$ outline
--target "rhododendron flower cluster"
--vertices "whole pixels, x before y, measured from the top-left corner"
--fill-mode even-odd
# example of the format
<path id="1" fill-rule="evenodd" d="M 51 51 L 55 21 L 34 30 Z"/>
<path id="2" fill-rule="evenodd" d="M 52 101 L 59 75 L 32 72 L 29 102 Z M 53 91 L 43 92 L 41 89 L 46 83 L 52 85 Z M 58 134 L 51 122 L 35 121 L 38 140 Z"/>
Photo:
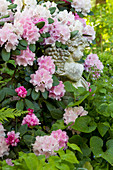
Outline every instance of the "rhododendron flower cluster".
<path id="1" fill-rule="evenodd" d="M 65 109 L 65 114 L 63 115 L 64 123 L 69 124 L 71 122 L 73 122 L 74 123 L 76 119 L 80 116 L 84 116 L 88 114 L 88 112 L 84 110 L 85 109 L 81 106 L 77 107 L 73 107 L 75 108 L 70 107 Z"/>
<path id="2" fill-rule="evenodd" d="M 61 100 L 61 97 L 63 97 L 65 93 L 64 85 L 62 81 L 59 81 L 59 85 L 55 86 L 54 86 L 50 89 L 49 90 L 49 97 L 52 98 L 56 99 L 57 100 Z"/>
<path id="3" fill-rule="evenodd" d="M 39 35 L 39 30 L 35 25 L 31 19 L 32 18 L 23 18 L 18 22 L 20 22 L 22 27 L 23 27 L 23 33 L 22 37 L 28 41 L 28 44 L 35 44 L 35 42 L 39 40 L 40 34 Z"/>
<path id="4" fill-rule="evenodd" d="M 95 37 L 95 33 L 94 28 L 89 25 L 86 25 L 83 30 L 83 34 L 84 34 L 89 36 L 86 36 L 87 40 L 91 43 L 93 39 L 94 41 Z"/>
<path id="5" fill-rule="evenodd" d="M 6 0 L 0 0 L 0 12 L 1 16 L 7 15 L 9 11 L 8 8 L 8 7 L 10 4 L 11 3 Z"/>
<path id="6" fill-rule="evenodd" d="M 52 73 L 56 72 L 55 71 L 55 66 L 53 62 L 53 61 L 50 56 L 43 56 L 37 60 L 39 65 L 39 69 L 34 73 L 36 74 L 31 74 L 31 78 L 30 83 L 31 83 L 35 86 L 35 90 L 37 93 L 40 89 L 41 92 L 43 92 L 46 90 L 44 89 L 49 90 L 52 86 L 53 81 L 52 77 Z"/>
<path id="7" fill-rule="evenodd" d="M 16 64 L 20 65 L 18 66 L 22 65 L 24 66 L 31 65 L 32 67 L 33 63 L 34 59 L 35 61 L 35 53 L 34 53 L 31 51 L 30 50 L 27 46 L 27 49 L 25 50 L 21 50 L 21 54 L 16 56 L 15 58 Z"/>
<path id="8" fill-rule="evenodd" d="M 98 78 L 100 75 L 100 71 L 101 73 L 104 67 L 102 63 L 99 59 L 97 55 L 98 54 L 89 54 L 86 59 L 84 65 L 86 71 L 88 72 L 92 72 L 95 78 L 96 76 Z"/>
<path id="9" fill-rule="evenodd" d="M 43 56 L 39 58 L 38 57 L 37 63 L 38 61 L 39 69 L 45 68 L 43 69 L 47 70 L 50 74 L 54 74 L 55 72 L 55 65 L 51 57 L 52 56 Z"/>
<path id="10" fill-rule="evenodd" d="M 66 148 L 66 145 L 68 141 L 68 137 L 65 131 L 64 133 L 60 128 L 59 130 L 55 131 L 52 132 L 50 136 L 37 136 L 36 139 L 35 143 L 33 145 L 33 151 L 37 156 L 39 155 L 43 155 L 43 154 L 47 157 L 52 156 L 50 155 L 55 155 L 57 154 L 53 151 L 58 151 L 60 147 L 61 149 L 62 147 Z"/>
<path id="11" fill-rule="evenodd" d="M 25 86 L 21 86 L 17 88 L 16 87 L 15 92 L 17 92 L 19 97 L 25 98 L 27 94 L 27 92 L 25 88 L 23 87 Z"/>
<path id="12" fill-rule="evenodd" d="M 5 140 L 7 144 L 13 146 L 17 146 L 17 143 L 21 141 L 19 140 L 20 136 L 19 138 L 20 133 L 19 132 L 15 133 L 15 131 L 12 131 L 7 133 L 7 138 Z"/>
<path id="13" fill-rule="evenodd" d="M 35 86 L 35 91 L 38 92 L 40 90 L 42 92 L 46 91 L 44 90 L 47 89 L 47 90 L 51 88 L 52 86 L 53 81 L 52 76 L 46 69 L 43 68 L 38 70 L 34 73 L 36 74 L 31 74 L 30 78 L 31 77 L 30 83 L 34 84 L 32 85 Z"/>
<path id="14" fill-rule="evenodd" d="M 5 48 L 7 52 L 10 52 L 11 49 L 15 50 L 17 45 L 18 45 L 19 41 L 18 42 L 19 37 L 16 33 L 15 35 L 15 29 L 11 23 L 5 23 L 4 25 L 0 30 L 0 46 L 3 46 L 5 43 Z"/>
<path id="15" fill-rule="evenodd" d="M 72 7 L 76 9 L 75 10 L 78 12 L 82 12 L 81 13 L 86 16 L 88 12 L 89 13 L 90 12 L 91 4 L 91 0 L 73 0 L 71 4 Z"/>
<path id="16" fill-rule="evenodd" d="M 33 112 L 34 110 L 29 108 L 28 111 L 30 112 L 23 118 L 22 125 L 26 124 L 29 126 L 27 127 L 35 126 L 40 124 L 39 121 L 39 120 Z"/>
<path id="17" fill-rule="evenodd" d="M 68 137 L 65 131 L 63 131 L 60 129 L 56 131 L 52 131 L 51 136 L 52 136 L 56 139 L 58 140 L 59 145 L 59 149 L 63 147 L 64 147 L 65 150 L 67 145 L 68 139 Z"/>

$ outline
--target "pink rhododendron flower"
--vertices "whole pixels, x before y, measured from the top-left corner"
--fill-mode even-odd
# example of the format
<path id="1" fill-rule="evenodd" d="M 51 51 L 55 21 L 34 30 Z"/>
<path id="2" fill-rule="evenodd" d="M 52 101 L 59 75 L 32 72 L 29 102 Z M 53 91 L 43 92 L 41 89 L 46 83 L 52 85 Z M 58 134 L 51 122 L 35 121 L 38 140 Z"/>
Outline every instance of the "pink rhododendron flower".
<path id="1" fill-rule="evenodd" d="M 43 56 L 39 58 L 38 57 L 37 63 L 38 61 L 39 69 L 43 68 L 48 71 L 49 71 L 50 74 L 54 74 L 55 72 L 55 65 L 51 57 L 52 56 Z"/>
<path id="2" fill-rule="evenodd" d="M 86 71 L 88 72 L 92 72 L 93 73 L 93 77 L 97 77 L 97 79 L 100 75 L 100 74 L 102 71 L 104 67 L 102 63 L 99 59 L 97 55 L 98 54 L 91 54 L 89 55 L 88 55 L 85 61 L 84 66 Z"/>
<path id="3" fill-rule="evenodd" d="M 19 137 L 20 132 L 19 134 L 19 132 L 15 133 L 15 131 L 10 131 L 12 132 L 8 132 L 7 135 L 8 137 L 5 139 L 7 144 L 13 146 L 17 146 L 17 143 L 20 142 Z"/>
<path id="4" fill-rule="evenodd" d="M 13 164 L 11 159 L 6 159 L 6 163 L 11 166 L 14 166 L 14 164 Z"/>
<path id="5" fill-rule="evenodd" d="M 73 122 L 74 123 L 76 119 L 80 116 L 84 116 L 88 114 L 88 112 L 84 110 L 85 109 L 81 106 L 77 107 L 71 108 L 73 107 L 67 108 L 65 110 L 65 114 L 63 116 L 64 121 L 66 124 L 70 124 L 68 123 Z"/>
<path id="6" fill-rule="evenodd" d="M 21 86 L 17 88 L 16 87 L 15 92 L 17 92 L 19 97 L 25 98 L 27 94 L 27 92 L 25 88 L 23 87 L 25 86 Z"/>
<path id="7" fill-rule="evenodd" d="M 31 51 L 30 50 L 27 46 L 27 49 L 26 50 L 22 50 L 20 55 L 16 56 L 15 58 L 16 64 L 20 65 L 18 66 L 22 65 L 24 66 L 31 65 L 32 67 L 33 63 L 34 59 L 35 61 L 35 53 L 34 53 Z"/>
<path id="8" fill-rule="evenodd" d="M 57 139 L 56 139 L 52 136 L 37 136 L 36 139 L 35 143 L 33 145 L 33 151 L 37 156 L 40 155 L 45 155 L 46 157 L 46 158 L 52 155 L 56 155 L 57 154 L 53 151 L 58 151 L 59 147 L 59 144 Z"/>
<path id="9" fill-rule="evenodd" d="M 61 97 L 63 97 L 65 93 L 64 85 L 62 81 L 60 81 L 59 85 L 55 86 L 54 86 L 50 89 L 49 90 L 49 97 L 52 98 L 56 99 L 57 100 L 61 100 Z"/>
<path id="10" fill-rule="evenodd" d="M 38 29 L 30 18 L 22 18 L 20 21 L 21 24 L 24 30 L 23 33 L 23 38 L 25 38 L 28 42 L 28 44 L 35 44 L 35 42 L 39 40 L 40 34 L 39 33 L 39 29 Z"/>
<path id="11" fill-rule="evenodd" d="M 27 127 L 34 126 L 39 125 L 39 123 L 40 125 L 39 120 L 34 113 L 29 112 L 28 115 L 27 115 L 23 118 L 22 125 L 27 124 L 29 126 Z"/>
<path id="12" fill-rule="evenodd" d="M 86 20 L 82 18 L 81 19 L 77 13 L 75 15 L 75 20 L 79 20 L 83 25 L 83 27 L 86 27 Z"/>
<path id="13" fill-rule="evenodd" d="M 51 136 L 52 136 L 57 140 L 58 140 L 59 145 L 59 149 L 63 147 L 64 147 L 65 150 L 66 148 L 66 146 L 68 145 L 66 145 L 68 141 L 68 137 L 69 138 L 66 133 L 67 132 L 60 130 L 62 129 L 60 129 L 56 131 L 52 131 Z"/>
<path id="14" fill-rule="evenodd" d="M 47 90 L 51 88 L 52 86 L 53 81 L 52 76 L 46 69 L 42 68 L 38 70 L 34 73 L 36 74 L 31 74 L 30 78 L 31 77 L 30 83 L 32 83 L 35 87 L 35 91 L 38 92 L 40 90 L 42 92 L 46 91 L 44 90 L 47 89 Z"/>

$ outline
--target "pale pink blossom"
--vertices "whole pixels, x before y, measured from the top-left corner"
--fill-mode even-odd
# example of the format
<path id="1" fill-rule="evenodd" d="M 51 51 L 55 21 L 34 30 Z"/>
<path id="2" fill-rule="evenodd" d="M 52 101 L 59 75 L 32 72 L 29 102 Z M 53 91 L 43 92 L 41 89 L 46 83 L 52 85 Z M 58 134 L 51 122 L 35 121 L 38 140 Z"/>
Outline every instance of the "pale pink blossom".
<path id="1" fill-rule="evenodd" d="M 65 148 L 63 149 L 66 149 L 67 143 L 69 138 L 66 133 L 67 132 L 60 130 L 62 129 L 60 129 L 56 131 L 52 131 L 51 136 L 52 136 L 57 140 L 58 140 L 59 145 L 59 149 L 63 147 Z"/>
<path id="2" fill-rule="evenodd" d="M 13 164 L 11 159 L 8 158 L 5 160 L 8 165 L 13 166 L 15 165 Z"/>
<path id="3" fill-rule="evenodd" d="M 48 91 L 52 86 L 53 81 L 52 76 L 49 72 L 50 71 L 45 70 L 47 69 L 42 68 L 38 70 L 34 73 L 36 74 L 31 74 L 30 78 L 31 77 L 30 83 L 34 84 L 32 85 L 35 86 L 35 90 L 37 93 L 40 89 L 41 92 L 44 92 L 46 88 Z"/>
<path id="4" fill-rule="evenodd" d="M 61 100 L 61 97 L 63 97 L 65 93 L 64 85 L 62 81 L 59 81 L 59 85 L 55 86 L 54 86 L 50 89 L 49 90 L 49 97 L 52 98 L 56 99 L 57 100 Z"/>
<path id="5" fill-rule="evenodd" d="M 15 92 L 17 92 L 19 97 L 25 98 L 27 94 L 27 92 L 25 88 L 23 87 L 25 86 L 21 86 L 17 88 L 16 87 Z"/>
<path id="6" fill-rule="evenodd" d="M 32 66 L 33 64 L 34 59 L 35 61 L 35 53 L 34 53 L 31 51 L 30 50 L 28 46 L 26 50 L 21 50 L 21 54 L 15 57 L 15 60 L 16 64 L 20 66 L 21 65 L 25 66 L 30 65 Z"/>
<path id="7" fill-rule="evenodd" d="M 86 71 L 88 72 L 92 72 L 93 73 L 93 77 L 97 77 L 97 79 L 100 75 L 100 74 L 102 71 L 104 67 L 102 63 L 99 59 L 97 55 L 98 54 L 89 54 L 86 59 L 84 65 Z"/>
<path id="8" fill-rule="evenodd" d="M 9 144 L 8 146 L 5 140 L 5 137 L 4 136 L 0 136 L 0 157 L 4 157 L 2 156 L 7 155 L 9 154 L 8 150 L 9 152 Z"/>
<path id="9" fill-rule="evenodd" d="M 53 61 L 51 56 L 43 56 L 39 58 L 38 57 L 37 63 L 38 61 L 39 69 L 45 68 L 44 69 L 48 71 L 49 71 L 50 74 L 54 74 L 55 72 L 55 65 Z"/>
<path id="10" fill-rule="evenodd" d="M 39 120 L 36 116 L 35 114 L 30 111 L 28 114 L 29 115 L 27 115 L 23 118 L 22 125 L 27 124 L 29 126 L 27 127 L 35 126 L 40 124 L 39 121 Z"/>
<path id="11" fill-rule="evenodd" d="M 72 7 L 76 9 L 75 10 L 78 12 L 82 12 L 81 13 L 86 16 L 88 12 L 89 13 L 90 12 L 91 4 L 91 0 L 73 0 L 73 2 L 71 4 Z"/>
<path id="12" fill-rule="evenodd" d="M 74 123 L 76 119 L 80 116 L 84 116 L 88 114 L 88 112 L 84 110 L 85 109 L 81 106 L 77 107 L 73 107 L 75 108 L 70 107 L 65 109 L 65 114 L 63 115 L 64 123 L 69 124 L 70 122 Z"/>
<path id="13" fill-rule="evenodd" d="M 19 42 L 18 39 L 19 38 L 18 35 L 17 36 L 14 32 L 15 28 L 14 27 L 11 23 L 5 23 L 3 27 L 2 28 L 1 30 L 0 28 L 0 46 L 3 46 L 5 43 L 5 48 L 7 52 L 10 52 L 11 49 L 15 50 L 17 45 L 18 45 Z"/>
<path id="14" fill-rule="evenodd" d="M 56 139 L 52 136 L 37 136 L 36 139 L 35 143 L 33 145 L 33 151 L 37 156 L 40 155 L 45 155 L 46 157 L 47 158 L 52 155 L 56 155 L 57 154 L 53 151 L 58 151 L 59 147 L 59 144 L 57 139 Z"/>
<path id="15" fill-rule="evenodd" d="M 7 133 L 7 138 L 5 140 L 7 144 L 13 146 L 17 146 L 17 143 L 21 141 L 19 140 L 20 136 L 19 138 L 20 133 L 19 132 L 15 133 L 15 131 L 12 131 Z"/>
<path id="16" fill-rule="evenodd" d="M 94 28 L 89 25 L 86 25 L 83 30 L 83 34 L 85 34 L 86 36 L 85 36 L 90 43 L 95 39 L 95 31 L 94 31 Z M 88 35 L 88 36 L 87 35 Z"/>
<path id="17" fill-rule="evenodd" d="M 20 20 L 21 26 L 22 26 L 24 31 L 23 32 L 23 38 L 27 40 L 28 42 L 28 44 L 35 44 L 36 42 L 37 41 L 38 41 L 40 36 L 39 31 L 39 30 L 35 25 L 31 19 L 32 18 L 25 18 L 27 17 L 23 18 Z"/>
<path id="18" fill-rule="evenodd" d="M 0 125 L 0 137 L 3 136 L 5 136 L 5 130 L 1 122 Z"/>

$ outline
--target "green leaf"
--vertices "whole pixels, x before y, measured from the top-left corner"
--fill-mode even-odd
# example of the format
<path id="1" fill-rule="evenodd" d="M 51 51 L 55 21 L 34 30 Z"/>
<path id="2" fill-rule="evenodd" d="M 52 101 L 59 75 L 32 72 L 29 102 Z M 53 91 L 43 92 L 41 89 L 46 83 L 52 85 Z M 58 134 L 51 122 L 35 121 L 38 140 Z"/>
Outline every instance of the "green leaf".
<path id="1" fill-rule="evenodd" d="M 79 162 L 76 157 L 75 154 L 71 151 L 70 150 L 66 150 L 66 154 L 65 155 L 63 150 L 63 152 L 59 151 L 58 152 L 61 158 L 61 160 L 62 160 L 72 163 L 77 163 L 78 165 Z"/>
<path id="2" fill-rule="evenodd" d="M 53 82 L 52 86 L 56 86 L 59 85 L 60 82 L 59 82 L 58 78 L 54 75 L 52 76 Z"/>
<path id="3" fill-rule="evenodd" d="M 96 109 L 98 113 L 105 116 L 106 117 L 110 117 L 111 114 L 109 110 L 110 109 L 108 104 L 106 103 L 102 103 L 102 105 L 101 103 L 97 109 Z"/>
<path id="4" fill-rule="evenodd" d="M 3 21 L 2 21 L 0 22 L 0 26 L 2 26 L 6 23 Z"/>
<path id="5" fill-rule="evenodd" d="M 28 43 L 26 40 L 23 39 L 18 42 L 23 46 L 27 47 Z"/>
<path id="6" fill-rule="evenodd" d="M 54 109 L 50 111 L 51 115 L 54 119 L 61 119 L 63 116 L 63 111 L 59 109 Z"/>
<path id="7" fill-rule="evenodd" d="M 5 15 L 0 18 L 0 19 L 7 18 L 11 16 L 9 15 Z"/>
<path id="8" fill-rule="evenodd" d="M 82 153 L 81 149 L 75 144 L 70 144 L 68 141 L 67 146 L 68 146 L 74 150 L 76 150 L 80 152 L 81 153 Z"/>
<path id="9" fill-rule="evenodd" d="M 40 92 L 36 92 L 35 89 L 33 89 L 31 95 L 31 96 L 33 100 L 37 100 L 40 96 Z"/>
<path id="10" fill-rule="evenodd" d="M 20 50 L 26 50 L 27 48 L 27 46 L 24 46 L 20 44 L 18 44 L 17 48 Z"/>
<path id="11" fill-rule="evenodd" d="M 99 132 L 102 137 L 106 134 L 109 128 L 110 127 L 106 126 L 102 123 L 98 123 L 97 127 Z"/>
<path id="12" fill-rule="evenodd" d="M 8 88 L 4 87 L 6 88 L 3 88 L 3 92 L 4 91 L 6 96 L 11 95 L 9 96 L 13 96 L 17 94 L 15 91 L 15 89 Z"/>
<path id="13" fill-rule="evenodd" d="M 56 45 L 55 43 L 56 47 L 60 48 L 62 44 L 61 42 L 56 41 Z"/>
<path id="14" fill-rule="evenodd" d="M 91 15 L 91 16 L 95 14 L 91 11 L 87 14 L 90 15 Z"/>
<path id="15" fill-rule="evenodd" d="M 18 50 L 13 51 L 12 49 L 12 55 L 20 55 L 22 53 L 20 52 L 22 51 Z"/>
<path id="16" fill-rule="evenodd" d="M 49 9 L 51 14 L 53 14 L 55 12 L 56 8 L 57 7 L 50 7 Z"/>
<path id="17" fill-rule="evenodd" d="M 30 100 L 26 99 L 25 100 L 25 104 L 26 104 L 28 108 L 34 109 L 34 105 L 33 104 Z"/>
<path id="18" fill-rule="evenodd" d="M 66 125 L 65 127 L 64 122 L 62 118 L 61 120 L 57 120 L 52 126 L 51 131 L 61 129 L 62 130 L 66 128 Z"/>
<path id="19" fill-rule="evenodd" d="M 30 135 L 24 135 L 23 138 L 24 141 L 29 148 L 33 142 L 33 139 L 34 137 Z"/>
<path id="20" fill-rule="evenodd" d="M 100 89 L 99 92 L 106 94 L 106 89 L 102 88 L 104 89 Z"/>
<path id="21" fill-rule="evenodd" d="M 8 61 L 10 58 L 10 52 L 8 52 L 3 48 L 1 53 L 2 57 L 2 58 L 4 61 Z"/>
<path id="22" fill-rule="evenodd" d="M 77 35 L 79 31 L 77 30 L 72 32 L 71 33 L 71 39 Z"/>
<path id="23" fill-rule="evenodd" d="M 17 4 L 10 4 L 12 5 L 8 5 L 8 9 L 13 9 L 17 7 Z"/>
<path id="24" fill-rule="evenodd" d="M 16 104 L 16 109 L 19 110 L 23 110 L 24 108 L 24 104 L 23 100 L 19 100 Z"/>
<path id="25" fill-rule="evenodd" d="M 36 24 L 35 25 L 40 29 L 44 27 L 45 23 L 44 21 L 40 22 L 39 22 Z"/>
<path id="26" fill-rule="evenodd" d="M 21 138 L 26 132 L 27 134 L 28 129 L 28 125 L 26 124 L 19 127 L 21 128 L 18 129 L 18 133 L 19 131 L 20 133 Z"/>
<path id="27" fill-rule="evenodd" d="M 30 96 L 32 89 L 30 87 L 27 91 L 27 95 L 25 96 Z"/>
<path id="28" fill-rule="evenodd" d="M 76 91 L 76 89 L 72 84 L 70 81 L 66 81 L 65 83 L 64 81 L 65 90 L 68 92 L 72 92 Z"/>
<path id="29" fill-rule="evenodd" d="M 73 126 L 72 125 L 72 129 L 82 132 L 86 133 L 90 133 L 95 130 L 97 126 L 95 122 L 88 116 L 82 116 L 78 118 L 77 118 Z"/>
<path id="30" fill-rule="evenodd" d="M 50 24 L 54 23 L 54 20 L 52 18 L 48 18 L 48 23 Z"/>
<path id="31" fill-rule="evenodd" d="M 1 90 L 0 91 L 0 103 L 5 97 L 5 93 L 3 89 Z"/>
<path id="32" fill-rule="evenodd" d="M 100 157 L 100 153 L 101 155 L 103 151 L 102 149 L 103 143 L 102 139 L 96 136 L 92 136 L 94 137 L 91 137 L 90 142 L 90 146 L 92 151 L 95 156 L 96 157 Z"/>
<path id="33" fill-rule="evenodd" d="M 43 95 L 44 99 L 47 99 L 48 97 L 48 91 L 44 91 L 46 92 L 42 92 L 42 97 Z"/>
<path id="34" fill-rule="evenodd" d="M 29 48 L 32 52 L 35 52 L 36 48 L 36 45 L 35 44 L 31 44 L 30 43 Z"/>

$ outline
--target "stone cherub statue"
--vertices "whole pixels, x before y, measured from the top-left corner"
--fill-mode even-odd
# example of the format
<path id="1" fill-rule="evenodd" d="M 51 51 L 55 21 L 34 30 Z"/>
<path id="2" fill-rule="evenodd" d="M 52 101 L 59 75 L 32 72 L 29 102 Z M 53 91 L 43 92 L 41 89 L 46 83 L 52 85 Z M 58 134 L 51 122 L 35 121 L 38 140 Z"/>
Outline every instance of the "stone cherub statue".
<path id="1" fill-rule="evenodd" d="M 67 42 L 68 50 L 60 48 L 57 48 L 53 43 L 52 47 L 50 47 L 45 50 L 45 54 L 51 56 L 52 56 L 57 67 L 56 75 L 57 74 L 59 76 L 64 76 L 62 77 L 66 80 L 70 80 L 76 88 L 79 87 L 85 87 L 88 91 L 88 85 L 86 81 L 82 76 L 82 75 L 84 68 L 82 64 L 76 62 L 78 61 L 82 58 L 85 47 L 88 47 L 88 44 L 87 39 L 79 34 L 76 35 L 76 36 Z"/>

